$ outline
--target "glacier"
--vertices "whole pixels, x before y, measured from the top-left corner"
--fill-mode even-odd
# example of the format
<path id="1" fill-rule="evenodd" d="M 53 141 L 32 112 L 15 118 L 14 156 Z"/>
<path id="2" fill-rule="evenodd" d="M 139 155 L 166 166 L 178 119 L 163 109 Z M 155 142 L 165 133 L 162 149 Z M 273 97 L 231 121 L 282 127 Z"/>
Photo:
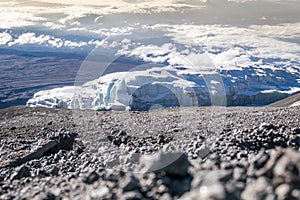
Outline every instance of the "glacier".
<path id="1" fill-rule="evenodd" d="M 171 106 L 198 106 L 199 100 L 197 95 L 200 95 L 197 84 L 195 82 L 186 80 L 184 75 L 179 74 L 177 69 L 170 67 L 163 68 L 163 69 L 154 67 L 143 71 L 121 72 L 116 72 L 102 76 L 98 79 L 90 81 L 80 86 L 71 86 L 42 91 L 35 93 L 33 98 L 27 101 L 27 106 L 31 107 L 40 106 L 53 108 L 58 107 L 77 109 L 116 110 L 148 110 L 156 106 L 170 107 Z M 204 97 L 205 101 L 208 98 Z"/>
<path id="2" fill-rule="evenodd" d="M 97 79 L 89 81 L 79 86 L 67 86 L 38 92 L 27 102 L 27 106 L 33 107 L 38 106 L 53 108 L 87 109 L 102 110 L 148 110 L 165 107 L 194 106 L 207 106 L 211 105 L 224 106 L 266 105 L 286 97 L 296 92 L 300 91 L 300 69 L 296 68 L 289 68 L 291 69 L 271 67 L 263 68 L 259 66 L 254 66 L 226 69 L 219 67 L 213 70 L 194 67 L 169 65 L 167 66 L 153 66 L 143 70 L 136 70 L 125 72 L 114 72 L 101 76 Z"/>

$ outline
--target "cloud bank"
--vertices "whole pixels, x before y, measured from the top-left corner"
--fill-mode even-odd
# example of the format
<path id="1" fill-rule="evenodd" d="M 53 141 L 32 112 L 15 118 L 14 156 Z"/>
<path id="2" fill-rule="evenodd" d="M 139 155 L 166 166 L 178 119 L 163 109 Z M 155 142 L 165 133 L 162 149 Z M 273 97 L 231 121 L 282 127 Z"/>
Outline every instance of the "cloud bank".
<path id="1" fill-rule="evenodd" d="M 292 70 L 300 67 L 300 21 L 289 22 L 290 18 L 296 16 L 295 11 L 300 7 L 296 1 L 288 0 L 263 0 L 259 1 L 243 0 L 143 0 L 126 0 L 101 1 L 91 0 L 87 1 L 75 0 L 52 1 L 48 0 L 30 1 L 17 1 L 4 1 L 0 3 L 0 47 L 44 47 L 57 49 L 90 50 L 94 48 L 108 49 L 113 53 L 141 59 L 148 62 L 167 63 L 175 66 L 183 64 L 175 59 L 174 54 L 185 56 L 194 62 L 199 62 L 203 53 L 208 53 L 216 66 L 226 69 L 239 69 L 243 67 L 256 66 L 275 68 L 283 67 Z M 237 19 L 241 22 L 245 21 L 244 25 L 227 24 L 228 20 Z M 224 16 L 224 20 L 219 23 L 213 23 L 214 17 L 217 21 Z M 149 52 L 149 49 L 158 47 L 162 50 Z M 256 23 L 249 23 L 254 19 Z M 287 23 L 280 23 L 285 19 Z"/>

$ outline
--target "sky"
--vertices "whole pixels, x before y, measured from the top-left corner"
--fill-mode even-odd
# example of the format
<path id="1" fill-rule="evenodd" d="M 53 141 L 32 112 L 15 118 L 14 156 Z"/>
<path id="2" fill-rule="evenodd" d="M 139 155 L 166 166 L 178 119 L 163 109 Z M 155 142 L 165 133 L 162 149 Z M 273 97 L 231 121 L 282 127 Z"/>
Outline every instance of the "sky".
<path id="1" fill-rule="evenodd" d="M 126 21 L 133 22 L 142 22 L 151 23 L 156 23 L 164 21 L 170 23 L 189 23 L 204 24 L 208 23 L 244 25 L 262 23 L 278 23 L 297 22 L 300 17 L 300 4 L 295 0 L 152 0 L 103 0 L 99 1 L 93 0 L 42 0 L 32 1 L 16 0 L 12 1 L 2 0 L 0 3 L 0 28 L 5 29 L 28 26 L 43 26 L 57 29 L 79 25 L 81 19 L 89 15 L 95 15 L 94 23 L 104 26 L 112 23 L 111 21 L 106 23 L 105 19 L 113 20 L 113 23 L 118 23 Z M 128 14 L 135 16 L 139 13 L 139 19 L 133 18 Z M 124 16 L 125 14 L 125 19 L 118 16 Z M 175 12 L 177 17 L 173 17 Z M 151 16 L 150 20 L 147 14 Z M 118 17 L 114 19 L 113 15 Z"/>
<path id="2" fill-rule="evenodd" d="M 256 65 L 274 67 L 300 66 L 300 5 L 297 0 L 152 0 L 50 0 L 38 0 L 34 1 L 16 0 L 12 1 L 2 0 L 0 4 L 0 48 L 14 48 L 27 50 L 88 52 L 95 48 L 103 49 L 113 54 L 133 57 L 152 62 L 166 62 L 179 65 L 171 55 L 175 53 L 197 60 L 197 56 L 201 57 L 202 53 L 208 53 L 212 58 L 217 66 L 227 67 Z M 160 54 L 156 52 L 148 52 L 154 48 L 160 48 Z"/>

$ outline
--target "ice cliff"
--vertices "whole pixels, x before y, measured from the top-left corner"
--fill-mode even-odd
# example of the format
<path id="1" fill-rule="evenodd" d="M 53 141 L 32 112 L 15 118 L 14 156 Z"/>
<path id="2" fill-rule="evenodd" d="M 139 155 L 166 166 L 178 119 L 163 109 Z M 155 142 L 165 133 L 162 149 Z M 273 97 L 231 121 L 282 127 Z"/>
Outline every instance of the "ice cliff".
<path id="1" fill-rule="evenodd" d="M 297 68 L 288 70 L 275 68 L 245 67 L 238 69 L 223 70 L 221 67 L 215 70 L 197 70 L 193 68 L 183 67 L 166 66 L 162 67 L 154 67 L 143 70 L 124 72 L 116 72 L 104 75 L 95 80 L 90 81 L 80 86 L 70 86 L 37 92 L 32 99 L 27 102 L 27 106 L 61 107 L 74 109 L 119 110 L 131 109 L 132 110 L 147 110 L 162 107 L 189 106 L 222 105 L 264 105 L 280 99 L 300 90 L 300 72 Z"/>

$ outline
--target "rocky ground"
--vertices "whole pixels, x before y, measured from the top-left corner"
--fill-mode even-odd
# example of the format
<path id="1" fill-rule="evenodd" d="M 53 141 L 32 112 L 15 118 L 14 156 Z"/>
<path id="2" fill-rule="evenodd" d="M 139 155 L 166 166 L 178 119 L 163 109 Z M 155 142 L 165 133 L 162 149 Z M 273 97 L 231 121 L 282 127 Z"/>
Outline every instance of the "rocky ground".
<path id="1" fill-rule="evenodd" d="M 166 199 L 300 199 L 300 108 L 241 107 L 229 108 L 206 107 L 198 108 L 181 108 L 165 109 L 146 112 L 109 112 L 17 107 L 12 107 L 0 110 L 0 199 Z"/>

